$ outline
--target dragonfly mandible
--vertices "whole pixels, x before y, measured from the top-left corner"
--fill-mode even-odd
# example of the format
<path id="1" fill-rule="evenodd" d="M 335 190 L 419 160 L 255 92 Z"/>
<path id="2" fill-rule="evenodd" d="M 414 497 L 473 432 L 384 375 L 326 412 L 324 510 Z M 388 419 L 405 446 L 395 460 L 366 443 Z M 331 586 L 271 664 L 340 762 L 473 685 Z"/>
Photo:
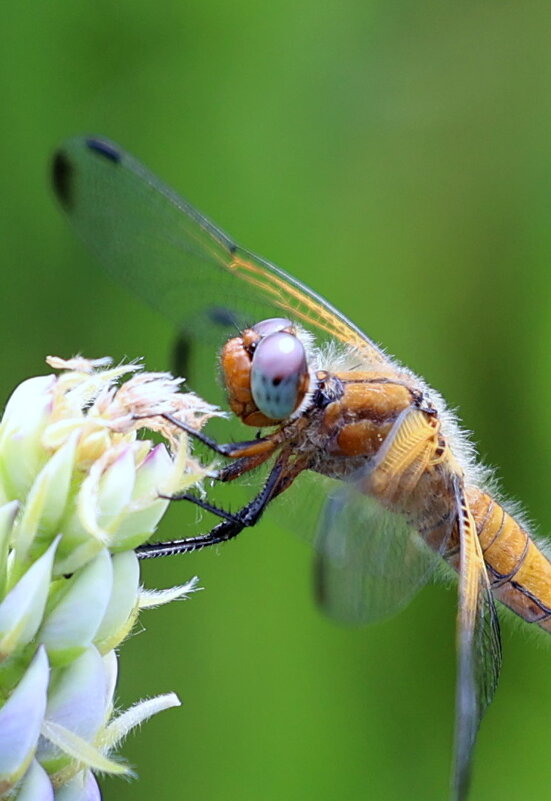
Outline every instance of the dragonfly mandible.
<path id="1" fill-rule="evenodd" d="M 444 559 L 458 574 L 456 715 L 452 798 L 466 799 L 474 744 L 480 721 L 494 694 L 502 660 L 495 598 L 524 618 L 551 632 L 551 565 L 524 524 L 513 517 L 488 487 L 486 472 L 478 466 L 468 439 L 438 393 L 392 358 L 326 300 L 277 267 L 242 248 L 117 145 L 98 137 L 77 137 L 62 144 L 53 160 L 53 184 L 58 198 L 75 229 L 113 275 L 194 335 L 208 353 L 207 362 L 212 368 L 222 338 L 221 367 L 231 409 L 245 424 L 268 431 L 252 439 L 223 446 L 202 434 L 189 432 L 230 460 L 217 477 L 230 482 L 262 464 L 270 464 L 269 476 L 256 497 L 241 511 L 232 515 L 201 501 L 203 506 L 224 518 L 209 534 L 183 540 L 142 546 L 140 557 L 179 553 L 226 541 L 257 522 L 265 508 L 304 474 L 313 475 L 330 487 L 318 528 L 316 554 L 318 596 L 323 607 L 340 618 L 366 623 L 400 609 L 431 574 L 435 560 Z"/>

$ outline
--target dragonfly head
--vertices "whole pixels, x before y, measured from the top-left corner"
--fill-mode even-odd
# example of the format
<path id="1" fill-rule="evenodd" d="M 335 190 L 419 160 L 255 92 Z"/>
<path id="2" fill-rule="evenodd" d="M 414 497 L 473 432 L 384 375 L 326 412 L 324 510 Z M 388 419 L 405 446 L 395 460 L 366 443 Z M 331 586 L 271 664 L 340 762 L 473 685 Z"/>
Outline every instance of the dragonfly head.
<path id="1" fill-rule="evenodd" d="M 288 418 L 301 406 L 308 392 L 311 381 L 305 348 L 293 323 L 285 318 L 269 318 L 245 330 L 238 336 L 228 340 L 221 353 L 221 363 L 224 381 L 232 410 L 245 424 L 256 427 L 275 425 Z"/>

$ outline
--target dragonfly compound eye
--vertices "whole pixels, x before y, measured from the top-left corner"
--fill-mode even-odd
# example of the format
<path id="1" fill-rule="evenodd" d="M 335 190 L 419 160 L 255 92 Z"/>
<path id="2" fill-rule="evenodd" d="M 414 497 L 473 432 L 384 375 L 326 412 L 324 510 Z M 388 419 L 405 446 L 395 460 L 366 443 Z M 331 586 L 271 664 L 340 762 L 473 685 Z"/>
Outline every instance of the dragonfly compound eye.
<path id="1" fill-rule="evenodd" d="M 293 413 L 302 401 L 308 384 L 308 369 L 304 347 L 297 337 L 284 331 L 279 330 L 264 337 L 258 344 L 253 357 L 251 369 L 251 389 L 254 401 L 261 413 L 274 420 L 283 420 Z"/>
<path id="2" fill-rule="evenodd" d="M 254 325 L 251 330 L 253 330 L 262 337 L 266 337 L 274 333 L 288 329 L 293 329 L 293 324 L 288 318 L 279 318 L 268 318 Z"/>

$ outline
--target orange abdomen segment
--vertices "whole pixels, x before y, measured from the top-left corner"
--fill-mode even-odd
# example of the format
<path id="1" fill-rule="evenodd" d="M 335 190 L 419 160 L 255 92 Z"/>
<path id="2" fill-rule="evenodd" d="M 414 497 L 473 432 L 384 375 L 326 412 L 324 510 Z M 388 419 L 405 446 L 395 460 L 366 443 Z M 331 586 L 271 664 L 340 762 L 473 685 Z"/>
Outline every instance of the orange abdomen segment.
<path id="1" fill-rule="evenodd" d="M 479 539 L 494 595 L 499 600 L 528 622 L 535 622 L 545 629 L 551 632 L 551 563 L 530 537 L 527 531 L 492 497 L 478 488 L 472 486 L 467 488 L 467 497 L 476 522 Z"/>

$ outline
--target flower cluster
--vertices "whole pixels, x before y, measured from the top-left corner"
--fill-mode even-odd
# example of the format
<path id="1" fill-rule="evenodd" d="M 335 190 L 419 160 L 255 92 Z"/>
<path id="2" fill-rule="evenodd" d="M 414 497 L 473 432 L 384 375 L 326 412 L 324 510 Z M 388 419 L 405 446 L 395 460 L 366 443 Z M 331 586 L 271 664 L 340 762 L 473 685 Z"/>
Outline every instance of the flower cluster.
<path id="1" fill-rule="evenodd" d="M 127 774 L 130 768 L 110 756 L 115 746 L 130 729 L 158 711 L 180 703 L 174 693 L 149 699 L 114 717 L 114 695 L 117 673 L 116 648 L 131 630 L 140 609 L 183 597 L 195 587 L 195 578 L 182 587 L 149 592 L 140 587 L 138 562 L 133 549 L 150 537 L 170 502 L 159 495 L 172 495 L 200 482 L 209 472 L 190 456 L 188 437 L 159 415 L 170 413 L 198 429 L 218 411 L 193 394 L 180 392 L 181 381 L 167 374 L 143 372 L 138 364 L 111 366 L 108 359 L 90 361 L 80 357 L 66 361 L 50 357 L 47 362 L 60 373 L 25 380 L 11 395 L 0 423 L 0 798 L 15 798 L 19 801 L 92 801 L 101 797 L 93 772 Z M 137 437 L 144 425 L 162 442 Z"/>

